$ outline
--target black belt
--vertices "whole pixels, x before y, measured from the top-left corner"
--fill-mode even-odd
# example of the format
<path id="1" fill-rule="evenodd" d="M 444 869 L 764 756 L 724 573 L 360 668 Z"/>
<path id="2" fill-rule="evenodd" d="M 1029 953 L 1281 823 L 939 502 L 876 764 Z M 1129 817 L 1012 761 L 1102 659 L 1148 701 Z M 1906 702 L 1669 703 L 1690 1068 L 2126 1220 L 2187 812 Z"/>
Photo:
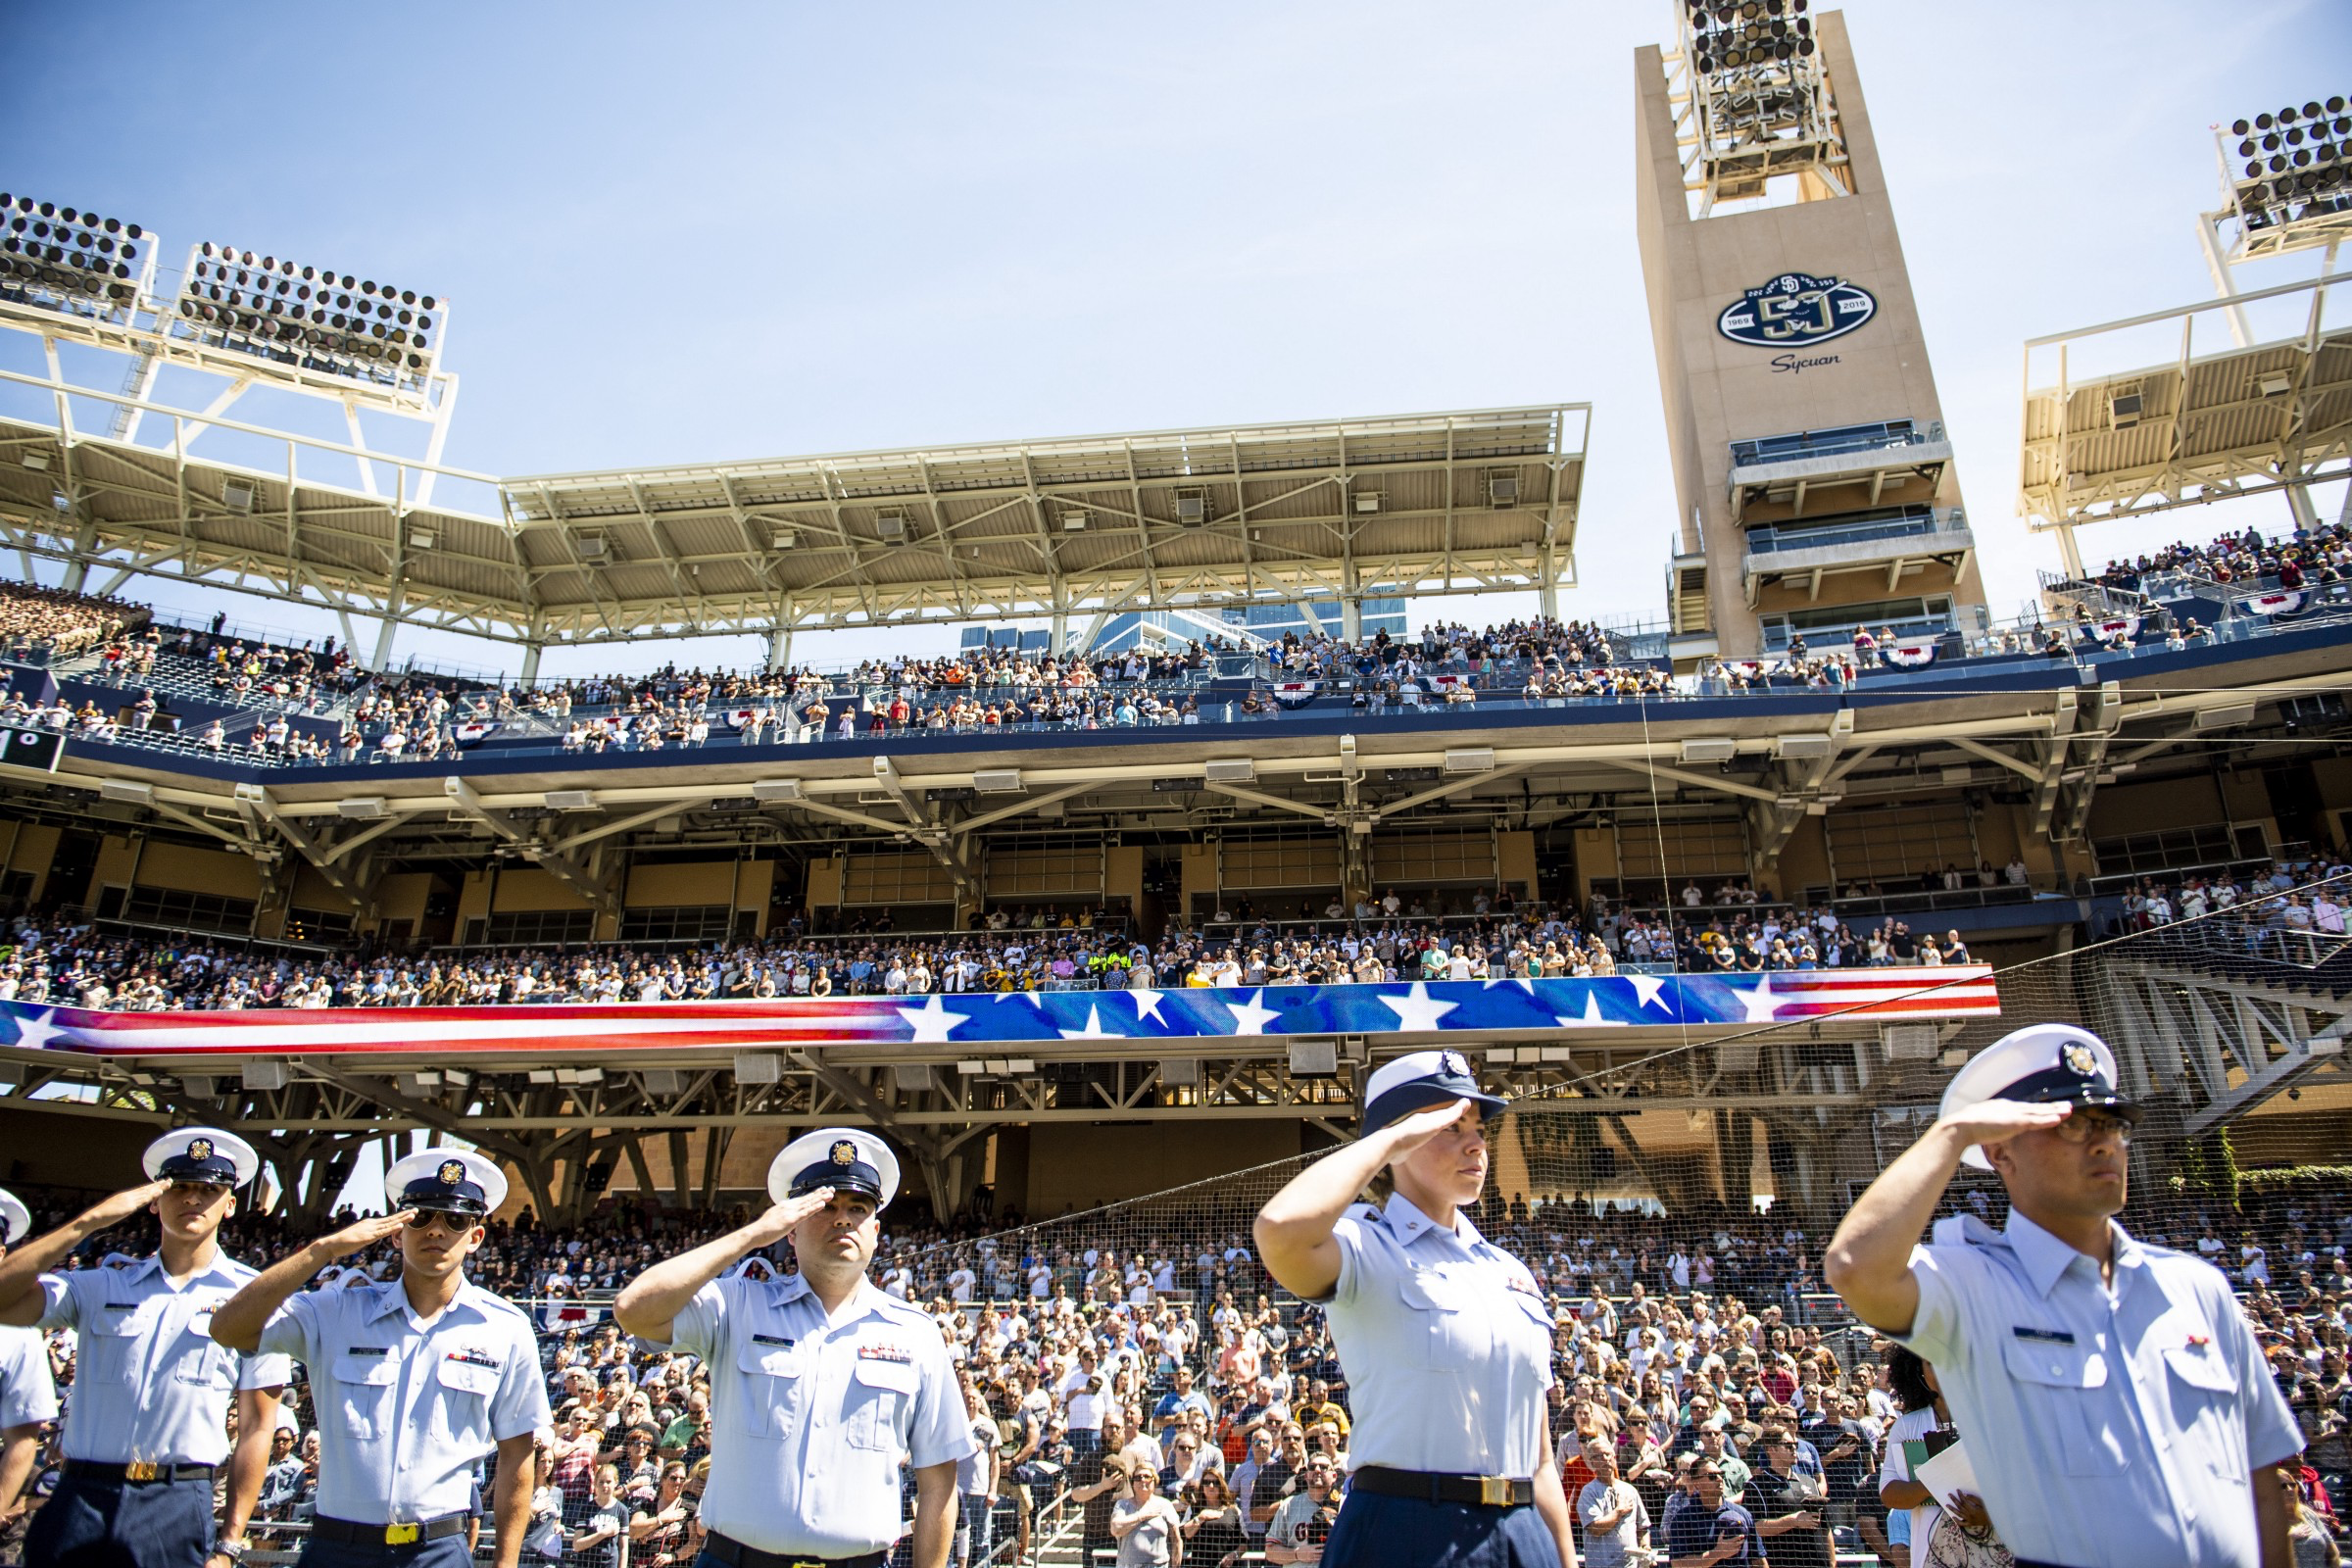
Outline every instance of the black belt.
<path id="1" fill-rule="evenodd" d="M 139 1484 L 148 1483 L 166 1483 L 194 1479 L 212 1480 L 217 1470 L 216 1465 L 189 1463 L 173 1464 L 149 1461 L 119 1463 L 67 1459 L 63 1474 L 73 1477 Z"/>
<path id="2" fill-rule="evenodd" d="M 847 1557 L 827 1558 L 764 1551 L 713 1531 L 706 1536 L 703 1551 L 733 1568 L 882 1568 L 889 1555 L 888 1547 Z"/>
<path id="3" fill-rule="evenodd" d="M 413 1545 L 460 1535 L 466 1531 L 470 1515 L 460 1511 L 421 1522 L 399 1524 L 369 1524 L 318 1516 L 313 1520 L 310 1533 L 313 1538 L 352 1545 L 396 1546 Z"/>
<path id="4" fill-rule="evenodd" d="M 1500 1507 L 1530 1505 L 1535 1500 L 1533 1480 L 1474 1475 L 1445 1474 L 1404 1470 L 1382 1466 L 1365 1466 L 1353 1472 L 1348 1481 L 1348 1491 L 1427 1499 L 1431 1501 Z"/>

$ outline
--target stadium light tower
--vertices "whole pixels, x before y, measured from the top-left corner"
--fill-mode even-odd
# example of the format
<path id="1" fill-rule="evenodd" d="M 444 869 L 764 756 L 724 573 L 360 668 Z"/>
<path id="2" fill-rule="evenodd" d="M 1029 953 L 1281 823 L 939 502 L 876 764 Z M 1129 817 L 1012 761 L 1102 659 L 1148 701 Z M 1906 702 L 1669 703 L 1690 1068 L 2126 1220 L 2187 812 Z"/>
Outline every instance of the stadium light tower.
<path id="1" fill-rule="evenodd" d="M 172 337 L 308 373 L 333 377 L 422 398 L 435 371 L 447 329 L 448 304 L 434 295 L 236 248 L 202 241 L 191 249 L 173 313 L 163 323 Z"/>
<path id="2" fill-rule="evenodd" d="M 2238 293 L 2230 269 L 2251 261 L 2324 247 L 2323 274 L 2332 270 L 2338 249 L 2352 233 L 2352 106 L 2342 94 L 2238 119 L 2214 130 L 2223 190 L 2223 206 L 2200 217 L 2199 237 L 2221 298 L 2230 301 Z M 2242 312 L 2233 307 L 2228 314 L 2233 335 L 2241 348 L 2252 341 Z"/>
<path id="3" fill-rule="evenodd" d="M 137 223 L 49 202 L 0 192 L 0 301 L 115 324 L 127 324 L 138 303 L 151 293 L 155 260 L 153 237 Z"/>
<path id="4" fill-rule="evenodd" d="M 1808 0 L 1677 0 L 1678 49 L 1668 60 L 1678 146 L 1682 149 L 1687 188 L 1699 196 L 1694 217 L 1706 217 L 1717 204 L 1764 196 L 1769 179 L 1797 174 L 1820 185 L 1806 196 L 1850 194 L 1853 186 Z"/>

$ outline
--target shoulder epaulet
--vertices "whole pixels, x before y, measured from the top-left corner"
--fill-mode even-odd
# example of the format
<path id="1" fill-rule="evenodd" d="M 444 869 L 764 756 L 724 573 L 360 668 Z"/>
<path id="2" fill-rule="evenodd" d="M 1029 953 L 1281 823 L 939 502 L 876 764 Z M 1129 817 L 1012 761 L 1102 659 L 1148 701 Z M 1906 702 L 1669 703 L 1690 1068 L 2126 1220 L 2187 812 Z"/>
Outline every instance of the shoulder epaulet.
<path id="1" fill-rule="evenodd" d="M 1368 1202 L 1356 1202 L 1348 1208 L 1343 1216 L 1385 1228 L 1386 1223 L 1384 1211 L 1376 1205 Z"/>
<path id="2" fill-rule="evenodd" d="M 929 1325 L 932 1320 L 927 1310 L 911 1301 L 881 1292 L 881 1297 L 885 1309 L 916 1319 Z"/>

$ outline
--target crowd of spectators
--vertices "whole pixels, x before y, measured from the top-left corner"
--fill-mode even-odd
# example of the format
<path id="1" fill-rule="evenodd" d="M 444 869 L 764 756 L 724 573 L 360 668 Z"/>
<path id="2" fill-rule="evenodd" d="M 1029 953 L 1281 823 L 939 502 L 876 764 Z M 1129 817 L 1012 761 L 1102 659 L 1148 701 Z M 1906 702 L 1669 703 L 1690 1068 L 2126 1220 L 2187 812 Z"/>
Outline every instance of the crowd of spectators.
<path id="1" fill-rule="evenodd" d="M 9 658 L 22 661 L 41 652 L 57 658 L 74 656 L 146 620 L 147 608 L 116 597 L 85 594 L 24 582 L 0 582 L 0 647 L 5 647 Z"/>
<path id="2" fill-rule="evenodd" d="M 968 1212 L 942 1226 L 910 1200 L 891 1214 L 871 1273 L 881 1290 L 927 1306 L 955 1360 L 984 1451 L 958 1485 L 994 1504 L 957 1560 L 1027 1563 L 1055 1535 L 1110 1556 L 1148 1507 L 1187 1541 L 1187 1563 L 1312 1561 L 1351 1468 L 1348 1381 L 1316 1307 L 1271 1296 L 1248 1243 L 1249 1202 L 1240 1191 L 1156 1200 L 1024 1225 L 1018 1212 Z M 1483 1232 L 1527 1261 L 1555 1318 L 1551 1429 L 1587 1563 L 1625 1562 L 1617 1548 L 1670 1542 L 1686 1509 L 1743 1505 L 1781 1564 L 1861 1553 L 1905 1568 L 1928 1560 L 1878 1497 L 1882 1481 L 1903 1479 L 1896 1430 L 1907 1389 L 1888 1347 L 1852 1322 L 1820 1283 L 1818 1243 L 1837 1216 L 1705 1202 L 1690 1208 L 1490 1193 L 1475 1215 Z M 494 1225 L 470 1276 L 532 1313 L 552 1400 L 530 1538 L 577 1568 L 610 1565 L 623 1534 L 633 1562 L 690 1563 L 710 1445 L 710 1371 L 693 1358 L 630 1341 L 608 1320 L 612 1295 L 643 1267 L 746 1222 L 748 1204 L 674 1211 L 632 1192 L 552 1224 L 523 1211 Z M 2156 1184 L 2123 1218 L 2141 1241 L 2199 1252 L 2229 1274 L 2308 1441 L 2298 1488 L 2316 1539 L 2340 1531 L 2352 1396 L 2345 1355 L 2352 1319 L 2352 1203 L 2343 1193 L 2249 1193 L 2235 1206 Z M 312 1512 L 318 1476 L 313 1410 L 300 1382 L 290 1392 L 257 1519 L 301 1521 Z M 233 1253 L 258 1264 L 353 1215 L 247 1211 L 223 1234 Z M 99 1268 L 153 1246 L 146 1218 L 86 1243 L 72 1264 Z M 321 1273 L 317 1290 L 396 1275 L 399 1250 L 386 1242 Z M 21 1188 L 42 1229 L 62 1221 L 93 1195 Z M 1971 1180 L 1945 1205 L 1997 1223 L 1998 1187 Z M 61 1334 L 50 1352 L 70 1402 L 74 1347 Z M 746 1266 L 789 1271 L 789 1251 Z"/>
<path id="3" fill-rule="evenodd" d="M 2288 591 L 2336 586 L 2352 581 L 2352 536 L 2339 524 L 2326 524 L 2273 538 L 2254 528 L 2224 534 L 2206 544 L 2177 543 L 2132 557 L 2113 560 L 2089 580 L 2106 587 L 2136 593 L 2147 576 L 2163 573 L 2181 573 L 2225 586 L 2273 588 Z"/>

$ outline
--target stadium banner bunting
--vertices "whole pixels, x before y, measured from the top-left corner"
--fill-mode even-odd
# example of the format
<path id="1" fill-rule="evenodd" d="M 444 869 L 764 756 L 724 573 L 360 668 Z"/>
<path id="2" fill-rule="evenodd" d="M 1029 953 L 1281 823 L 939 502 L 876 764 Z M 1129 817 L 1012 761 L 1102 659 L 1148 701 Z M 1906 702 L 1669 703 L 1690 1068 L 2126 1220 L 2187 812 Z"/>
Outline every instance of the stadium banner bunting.
<path id="1" fill-rule="evenodd" d="M 1287 708 L 1302 707 L 1311 702 L 1320 692 L 1323 683 L 1318 680 L 1298 680 L 1275 683 L 1271 689 L 1271 694 L 1276 702 Z"/>
<path id="2" fill-rule="evenodd" d="M 2292 614 L 2303 607 L 2305 596 L 2301 591 L 2279 590 L 2250 596 L 2242 602 L 2242 607 L 2250 613 L 2267 616 Z"/>
<path id="3" fill-rule="evenodd" d="M 1060 1045 L 1073 1041 L 1157 1041 L 1348 1033 L 1524 1037 L 1529 1030 L 1567 1031 L 1642 1027 L 1726 1032 L 1793 1021 L 1929 1021 L 1998 1017 L 2002 1006 L 1989 965 L 1928 967 L 1299 986 L 949 993 L 723 1002 L 433 1007 L 286 1008 L 211 1011 L 106 1011 L 41 1004 L 0 1003 L 0 1047 L 115 1055 L 444 1054 L 746 1049 L 765 1046 Z"/>
<path id="4" fill-rule="evenodd" d="M 2102 619 L 2089 623 L 2089 629 L 2096 641 L 2108 642 L 2120 637 L 2128 641 L 2136 640 L 2140 626 L 2140 617 L 2136 614 L 2128 614 Z"/>
<path id="5" fill-rule="evenodd" d="M 497 721 L 476 719 L 454 725 L 451 732 L 457 745 L 464 749 L 477 744 L 499 729 L 502 725 Z"/>
<path id="6" fill-rule="evenodd" d="M 1889 644 L 1884 650 L 1885 658 L 1892 664 L 1908 667 L 1922 667 L 1933 663 L 1937 656 L 1938 646 L 1933 639 Z"/>

